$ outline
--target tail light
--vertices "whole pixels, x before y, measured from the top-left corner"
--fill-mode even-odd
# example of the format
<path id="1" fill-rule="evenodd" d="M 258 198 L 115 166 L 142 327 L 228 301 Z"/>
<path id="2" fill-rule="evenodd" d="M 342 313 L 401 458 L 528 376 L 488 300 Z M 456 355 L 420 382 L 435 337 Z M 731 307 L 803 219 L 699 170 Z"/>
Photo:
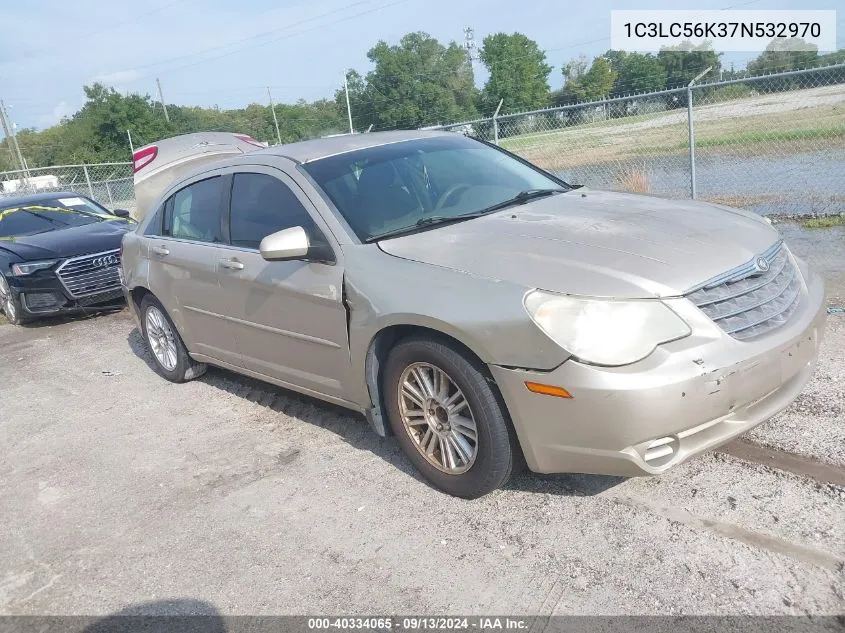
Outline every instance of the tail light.
<path id="1" fill-rule="evenodd" d="M 149 146 L 151 147 L 144 148 L 137 151 L 133 154 L 133 173 L 136 173 L 152 162 L 156 157 L 159 149 L 155 146 Z"/>
<path id="2" fill-rule="evenodd" d="M 265 144 L 262 143 L 251 137 L 247 135 L 235 134 L 234 136 L 239 140 L 246 143 L 257 147 L 264 148 Z"/>

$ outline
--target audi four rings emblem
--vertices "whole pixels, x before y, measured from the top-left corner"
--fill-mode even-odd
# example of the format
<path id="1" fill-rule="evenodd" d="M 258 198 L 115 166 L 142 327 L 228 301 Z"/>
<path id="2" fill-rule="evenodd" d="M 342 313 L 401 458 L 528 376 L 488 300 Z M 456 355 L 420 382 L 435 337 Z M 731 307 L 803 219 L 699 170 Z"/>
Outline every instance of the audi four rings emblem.
<path id="1" fill-rule="evenodd" d="M 761 272 L 765 272 L 769 270 L 769 262 L 763 257 L 758 257 L 755 263 L 756 269 Z"/>
<path id="2" fill-rule="evenodd" d="M 109 255 L 107 256 L 99 257 L 92 260 L 92 265 L 97 268 L 102 267 L 117 265 L 119 264 L 119 260 L 118 256 L 114 255 Z"/>

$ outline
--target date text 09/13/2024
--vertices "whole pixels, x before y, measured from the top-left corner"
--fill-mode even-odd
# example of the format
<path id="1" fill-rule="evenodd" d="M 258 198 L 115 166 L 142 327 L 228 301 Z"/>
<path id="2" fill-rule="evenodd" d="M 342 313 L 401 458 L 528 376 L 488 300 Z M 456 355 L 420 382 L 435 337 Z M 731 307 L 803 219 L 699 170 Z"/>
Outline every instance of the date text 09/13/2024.
<path id="1" fill-rule="evenodd" d="M 485 631 L 508 630 L 526 630 L 530 628 L 530 622 L 528 618 L 511 617 L 494 617 L 477 616 L 473 617 L 335 617 L 309 618 L 307 624 L 308 630 L 352 630 L 429 631 L 467 630 Z"/>

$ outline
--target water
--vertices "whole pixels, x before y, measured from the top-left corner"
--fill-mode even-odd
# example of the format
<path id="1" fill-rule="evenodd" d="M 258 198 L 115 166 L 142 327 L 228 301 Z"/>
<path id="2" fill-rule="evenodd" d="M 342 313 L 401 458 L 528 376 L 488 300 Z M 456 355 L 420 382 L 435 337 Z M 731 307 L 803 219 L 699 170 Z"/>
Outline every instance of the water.
<path id="1" fill-rule="evenodd" d="M 777 223 L 776 227 L 784 238 L 791 251 L 806 261 L 822 273 L 839 272 L 845 272 L 845 226 L 839 226 L 821 229 L 808 229 L 793 223 Z"/>
<path id="2" fill-rule="evenodd" d="M 697 194 L 700 199 L 713 199 L 767 215 L 798 214 L 834 214 L 845 213 L 845 149 L 828 149 L 822 151 L 751 157 L 745 157 L 701 151 L 696 156 Z M 670 156 L 639 157 L 623 161 L 583 166 L 558 172 L 564 180 L 603 189 L 619 189 L 619 175 L 630 169 L 647 175 L 651 193 L 668 197 L 684 198 L 690 196 L 689 160 L 687 154 Z"/>

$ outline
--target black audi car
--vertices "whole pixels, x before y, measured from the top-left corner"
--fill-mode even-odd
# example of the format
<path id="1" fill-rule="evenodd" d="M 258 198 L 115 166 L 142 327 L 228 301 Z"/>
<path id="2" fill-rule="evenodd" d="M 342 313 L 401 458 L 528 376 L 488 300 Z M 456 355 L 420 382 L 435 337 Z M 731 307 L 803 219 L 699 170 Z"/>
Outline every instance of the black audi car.
<path id="1" fill-rule="evenodd" d="M 19 324 L 38 317 L 73 312 L 97 311 L 120 307 L 124 303 L 119 279 L 121 238 L 136 225 L 126 210 L 110 211 L 94 201 L 76 193 L 53 192 L 0 198 L 0 308 L 12 324 Z"/>

